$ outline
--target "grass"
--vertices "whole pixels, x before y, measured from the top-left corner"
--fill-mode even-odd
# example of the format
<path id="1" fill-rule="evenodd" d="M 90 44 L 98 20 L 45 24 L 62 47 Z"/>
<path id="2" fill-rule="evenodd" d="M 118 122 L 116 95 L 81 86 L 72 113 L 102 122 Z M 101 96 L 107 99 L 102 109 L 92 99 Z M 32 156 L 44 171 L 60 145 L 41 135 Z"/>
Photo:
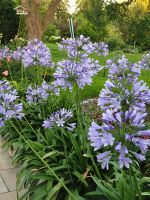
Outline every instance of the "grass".
<path id="1" fill-rule="evenodd" d="M 107 79 L 107 74 L 105 77 L 104 75 L 104 71 L 102 70 L 93 78 L 93 82 L 91 86 L 85 86 L 85 88 L 81 90 L 80 89 L 80 94 L 82 99 L 87 99 L 89 98 L 98 97 L 99 94 L 101 89 L 104 87 L 104 84 Z M 51 51 L 53 60 L 56 62 L 67 58 L 67 54 L 63 51 L 59 51 L 59 50 L 56 44 L 47 44 Z M 107 60 L 111 58 L 117 57 L 120 55 L 124 54 L 123 52 L 119 51 L 117 52 L 110 52 L 108 56 L 104 57 L 105 56 L 92 56 L 96 59 L 98 59 L 101 65 L 105 65 Z M 137 62 L 141 59 L 143 55 L 141 54 L 135 54 L 127 53 L 126 56 L 132 64 L 133 63 Z M 147 83 L 150 87 L 150 71 L 145 71 L 147 70 L 143 71 L 142 72 L 141 79 L 147 82 Z"/>

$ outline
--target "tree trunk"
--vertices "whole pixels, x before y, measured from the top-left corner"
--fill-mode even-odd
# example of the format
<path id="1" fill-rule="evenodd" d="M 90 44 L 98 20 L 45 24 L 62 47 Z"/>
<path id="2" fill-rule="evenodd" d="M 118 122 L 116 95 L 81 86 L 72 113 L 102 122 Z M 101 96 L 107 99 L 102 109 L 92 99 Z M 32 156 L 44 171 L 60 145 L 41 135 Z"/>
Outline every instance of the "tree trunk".
<path id="1" fill-rule="evenodd" d="M 25 18 L 28 34 L 28 40 L 32 40 L 36 38 L 40 40 L 41 40 L 42 37 L 49 23 L 53 21 L 54 19 L 55 13 L 59 4 L 62 1 L 60 0 L 52 0 L 45 15 L 42 20 L 40 13 L 40 0 L 22 0 L 22 6 L 30 10 L 28 12 L 28 15 L 25 16 Z"/>

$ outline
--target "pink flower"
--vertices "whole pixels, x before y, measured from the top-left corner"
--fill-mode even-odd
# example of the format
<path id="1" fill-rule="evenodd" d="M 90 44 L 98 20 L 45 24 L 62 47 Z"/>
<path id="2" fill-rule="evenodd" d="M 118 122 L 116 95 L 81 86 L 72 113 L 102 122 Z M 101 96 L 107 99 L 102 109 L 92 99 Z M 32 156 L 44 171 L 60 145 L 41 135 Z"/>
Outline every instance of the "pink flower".
<path id="1" fill-rule="evenodd" d="M 2 75 L 6 77 L 10 74 L 9 73 L 8 70 L 6 70 L 2 72 Z"/>

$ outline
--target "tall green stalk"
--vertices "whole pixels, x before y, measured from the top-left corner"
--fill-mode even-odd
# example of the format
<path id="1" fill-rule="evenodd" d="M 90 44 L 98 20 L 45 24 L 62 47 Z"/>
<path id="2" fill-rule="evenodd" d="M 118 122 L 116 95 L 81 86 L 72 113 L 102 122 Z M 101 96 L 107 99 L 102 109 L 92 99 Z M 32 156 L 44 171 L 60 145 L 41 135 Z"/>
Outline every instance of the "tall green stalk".
<path id="1" fill-rule="evenodd" d="M 14 83 L 13 76 L 12 75 L 9 63 L 8 62 L 7 60 L 6 64 L 9 71 L 10 76 L 12 83 L 13 85 Z"/>
<path id="2" fill-rule="evenodd" d="M 66 158 L 68 171 L 72 184 L 73 186 L 73 180 L 70 169 L 69 164 L 68 156 L 67 151 L 67 145 L 65 141 L 64 134 L 65 136 L 65 132 L 63 128 L 61 128 L 61 136 L 64 150 L 65 158 Z"/>
<path id="3" fill-rule="evenodd" d="M 84 131 L 83 131 L 84 129 L 82 121 L 83 121 L 82 114 L 82 110 L 80 98 L 79 92 L 79 88 L 77 84 L 75 86 L 74 100 L 76 108 L 77 122 L 79 125 L 80 130 L 82 137 L 82 142 L 81 140 L 83 147 L 83 151 L 86 152 L 86 143 L 87 141 L 86 136 Z"/>

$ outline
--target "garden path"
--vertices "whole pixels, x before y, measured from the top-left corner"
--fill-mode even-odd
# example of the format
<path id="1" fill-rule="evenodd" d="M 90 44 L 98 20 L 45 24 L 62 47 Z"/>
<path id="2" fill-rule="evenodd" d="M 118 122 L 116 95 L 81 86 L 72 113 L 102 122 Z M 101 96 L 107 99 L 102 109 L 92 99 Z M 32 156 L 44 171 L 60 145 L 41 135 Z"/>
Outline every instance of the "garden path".
<path id="1" fill-rule="evenodd" d="M 10 154 L 7 152 L 3 152 L 1 147 L 3 143 L 3 141 L 1 137 L 0 140 L 0 200 L 17 200 L 16 184 L 16 180 L 17 168 L 12 166 L 11 154 Z"/>

